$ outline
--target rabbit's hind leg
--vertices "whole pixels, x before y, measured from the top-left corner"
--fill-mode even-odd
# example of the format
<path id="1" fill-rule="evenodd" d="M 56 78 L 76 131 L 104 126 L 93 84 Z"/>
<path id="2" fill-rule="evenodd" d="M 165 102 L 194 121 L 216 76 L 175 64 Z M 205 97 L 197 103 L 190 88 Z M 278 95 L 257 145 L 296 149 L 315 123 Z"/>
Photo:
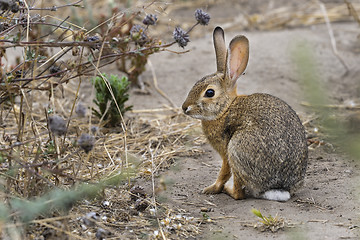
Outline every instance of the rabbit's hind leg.
<path id="1" fill-rule="evenodd" d="M 227 185 L 224 188 L 224 192 L 225 192 L 229 195 L 236 200 L 244 199 L 245 197 L 245 192 L 244 185 L 242 180 L 237 174 L 233 174 L 233 185 L 232 187 Z"/>

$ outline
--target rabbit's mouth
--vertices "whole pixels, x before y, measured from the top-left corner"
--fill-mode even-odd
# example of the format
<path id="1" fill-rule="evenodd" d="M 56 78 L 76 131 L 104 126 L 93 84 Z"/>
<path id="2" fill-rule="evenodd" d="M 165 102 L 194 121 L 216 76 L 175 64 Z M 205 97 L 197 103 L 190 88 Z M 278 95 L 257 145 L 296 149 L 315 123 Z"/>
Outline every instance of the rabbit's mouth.
<path id="1" fill-rule="evenodd" d="M 189 116 L 193 118 L 200 119 L 202 119 L 202 116 L 199 114 L 195 114 L 197 113 L 192 110 L 194 110 L 192 106 L 191 105 L 189 106 L 185 106 L 183 105 L 182 107 L 184 114 Z"/>
<path id="2" fill-rule="evenodd" d="M 200 113 L 195 109 L 191 106 L 182 106 L 184 114 L 196 119 L 203 120 L 207 121 L 214 120 L 214 117 L 212 116 L 205 116 L 205 115 Z"/>

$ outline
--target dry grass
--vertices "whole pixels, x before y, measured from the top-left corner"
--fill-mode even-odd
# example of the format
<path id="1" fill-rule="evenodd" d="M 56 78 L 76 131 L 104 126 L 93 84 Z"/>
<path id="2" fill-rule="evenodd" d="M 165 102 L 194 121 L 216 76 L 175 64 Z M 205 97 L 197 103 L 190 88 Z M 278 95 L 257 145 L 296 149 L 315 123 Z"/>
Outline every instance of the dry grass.
<path id="1" fill-rule="evenodd" d="M 70 119 L 66 137 L 50 135 L 47 129 L 47 121 L 45 116 L 41 114 L 41 109 L 34 108 L 31 112 L 31 116 L 24 116 L 24 123 L 21 129 L 21 141 L 17 141 L 16 136 L 18 126 L 16 122 L 16 110 L 8 112 L 7 116 L 4 120 L 9 123 L 3 130 L 9 137 L 6 141 L 1 138 L 2 156 L 6 160 L 1 164 L 2 175 L 8 180 L 4 184 L 7 191 L 2 197 L 4 200 L 16 196 L 29 198 L 41 195 L 52 188 L 71 188 L 82 182 L 95 183 L 102 179 L 108 178 L 119 172 L 127 173 L 126 169 L 135 167 L 137 173 L 126 176 L 128 180 L 126 184 L 105 189 L 93 200 L 86 200 L 73 207 L 69 213 L 54 212 L 50 218 L 46 214 L 38 220 L 32 220 L 27 235 L 30 239 L 49 234 L 53 236 L 67 236 L 85 239 L 89 236 L 95 237 L 96 232 L 108 233 L 113 237 L 132 237 L 157 233 L 159 226 L 164 228 L 163 232 L 164 236 L 174 235 L 185 236 L 196 235 L 199 231 L 197 225 L 200 220 L 191 218 L 179 210 L 167 209 L 165 205 L 157 203 L 155 196 L 158 190 L 154 184 L 155 192 L 145 193 L 143 207 L 137 205 L 136 199 L 131 200 L 132 193 L 130 189 L 133 184 L 131 179 L 140 176 L 150 181 L 155 178 L 160 170 L 167 169 L 178 157 L 196 155 L 202 152 L 200 145 L 204 143 L 204 138 L 198 136 L 200 131 L 199 122 L 191 120 L 173 110 L 161 112 L 138 111 L 125 119 L 127 132 L 123 132 L 122 128 L 106 129 L 100 128 L 96 135 L 95 147 L 87 154 L 76 145 L 76 140 L 81 133 L 90 131 L 88 119 L 74 116 Z M 61 98 L 61 91 L 54 91 L 54 109 L 60 109 L 59 113 L 69 114 L 72 104 L 67 104 L 77 94 L 65 89 L 65 98 Z M 96 218 L 92 219 L 93 224 L 85 223 L 83 219 L 89 213 L 96 214 Z M 38 92 L 38 96 L 32 96 L 35 104 L 42 101 L 44 93 Z M 34 125 L 43 134 L 34 134 Z M 53 149 L 49 147 L 51 140 L 55 143 Z M 71 83 L 66 87 L 73 88 L 77 84 Z M 30 113 L 27 107 L 23 106 L 23 111 Z M 9 173 L 12 169 L 16 169 L 14 175 Z M 12 227 L 5 224 L 5 228 Z"/>
<path id="2" fill-rule="evenodd" d="M 132 55 L 139 49 L 117 49 L 115 54 L 106 51 L 110 44 L 106 40 L 113 29 L 131 27 L 130 22 L 144 12 L 154 2 L 150 1 L 136 13 L 136 7 L 123 12 L 116 10 L 115 15 L 105 20 L 107 28 L 103 29 L 101 24 L 90 30 L 77 26 L 75 31 L 67 29 L 62 24 L 76 26 L 67 20 L 47 15 L 39 22 L 29 10 L 32 6 L 23 6 L 28 25 L 16 25 L 17 13 L 3 12 L 3 18 L 13 25 L 1 32 L 12 37 L 11 27 L 22 29 L 19 41 L 10 41 L 6 38 L 2 37 L 2 69 L 1 115 L 2 137 L 0 141 L 0 169 L 2 190 L 0 196 L 5 204 L 0 208 L 1 222 L 0 229 L 3 236 L 13 239 L 37 239 L 41 237 L 85 239 L 109 236 L 114 238 L 146 236 L 190 236 L 198 233 L 198 220 L 188 217 L 180 210 L 170 210 L 156 201 L 156 178 L 160 170 L 166 169 L 179 157 L 199 154 L 201 150 L 198 146 L 205 141 L 197 135 L 199 123 L 186 118 L 176 109 L 154 115 L 150 113 L 134 113 L 130 116 L 123 118 L 119 126 L 111 129 L 103 127 L 104 123 L 88 114 L 76 114 L 76 109 L 79 104 L 80 90 L 89 93 L 85 109 L 89 112 L 93 91 L 91 86 L 85 80 L 102 72 L 99 68 Z M 152 192 L 137 194 L 131 190 L 135 178 L 140 176 L 151 181 Z M 95 140 L 93 149 L 87 153 L 77 145 L 79 136 L 84 133 L 94 134 Z M 59 22 L 48 24 L 56 30 L 50 33 L 51 41 L 45 37 L 39 42 L 37 38 L 41 32 L 36 23 L 47 24 L 50 18 Z M 66 120 L 59 125 L 61 130 L 52 130 L 50 118 L 55 115 Z M 92 36 L 95 29 L 100 29 L 102 42 L 84 40 Z M 12 65 L 14 60 L 8 50 L 15 46 L 20 57 L 15 60 L 16 66 Z M 88 198 L 78 201 L 87 185 L 92 187 Z M 75 196 L 73 200 L 64 199 L 62 206 L 61 199 L 68 195 L 59 190 L 68 190 Z M 41 9 L 40 13 L 49 10 L 44 1 L 36 1 Z M 107 184 L 115 176 L 120 176 L 120 184 Z M 45 73 L 54 66 L 60 67 L 54 72 Z M 22 58 L 23 51 L 33 55 Z M 60 12 L 66 13 L 68 6 L 64 6 Z M 145 49 L 153 49 L 154 46 L 146 46 Z M 162 225 L 162 219 L 173 219 L 165 221 Z M 127 46 L 137 48 L 136 44 Z"/>

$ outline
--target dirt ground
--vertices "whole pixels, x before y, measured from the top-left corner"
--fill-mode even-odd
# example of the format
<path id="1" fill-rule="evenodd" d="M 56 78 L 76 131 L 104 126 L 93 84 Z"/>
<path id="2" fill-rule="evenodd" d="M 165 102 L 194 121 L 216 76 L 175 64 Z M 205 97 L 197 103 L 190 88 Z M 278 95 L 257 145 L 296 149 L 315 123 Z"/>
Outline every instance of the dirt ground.
<path id="1" fill-rule="evenodd" d="M 194 158 L 179 158 L 175 163 L 175 167 L 161 174 L 156 180 L 165 179 L 169 183 L 166 191 L 160 193 L 161 199 L 174 208 L 184 209 L 190 216 L 202 217 L 201 208 L 206 208 L 210 211 L 205 213 L 214 221 L 201 225 L 202 234 L 196 239 L 359 239 L 359 224 L 359 162 L 338 150 L 325 145 L 309 150 L 309 161 L 305 186 L 297 192 L 295 196 L 285 203 L 255 199 L 234 200 L 224 193 L 216 195 L 205 195 L 201 193 L 202 189 L 215 181 L 221 165 L 220 156 L 207 144 L 202 146 L 205 151 L 201 156 Z M 227 44 L 235 34 L 245 34 L 250 40 L 250 58 L 246 73 L 238 82 L 238 92 L 242 94 L 261 92 L 272 94 L 288 102 L 297 112 L 304 121 L 314 114 L 312 109 L 304 107 L 301 102 L 306 101 L 303 88 L 296 75 L 291 57 L 291 53 L 299 41 L 306 41 L 312 48 L 317 64 L 319 77 L 326 87 L 333 103 L 342 104 L 351 101 L 357 102 L 359 98 L 357 87 L 360 80 L 359 69 L 359 43 L 357 39 L 360 27 L 354 23 L 347 22 L 332 24 L 339 52 L 350 69 L 350 73 L 344 77 L 344 68 L 333 54 L 327 27 L 323 24 L 302 28 L 286 29 L 275 31 L 241 31 L 233 27 L 230 32 L 225 29 Z M 211 33 L 215 25 L 226 24 L 213 17 L 211 26 L 206 27 L 205 34 L 197 39 L 191 39 L 188 48 L 191 52 L 184 54 L 162 53 L 151 57 L 151 62 L 156 74 L 158 83 L 162 90 L 180 107 L 192 85 L 203 76 L 215 72 L 215 59 Z M 258 209 L 266 216 L 270 215 L 284 218 L 288 226 L 275 233 L 263 232 L 253 227 L 258 221 L 251 211 L 252 207 Z M 153 96 L 132 94 L 131 102 L 135 109 L 151 109 L 163 107 L 170 104 L 155 91 L 151 91 Z M 149 68 L 142 79 L 151 85 L 153 76 Z M 151 184 L 139 178 L 140 185 L 148 186 L 149 194 Z M 172 49 L 179 52 L 178 46 Z"/>

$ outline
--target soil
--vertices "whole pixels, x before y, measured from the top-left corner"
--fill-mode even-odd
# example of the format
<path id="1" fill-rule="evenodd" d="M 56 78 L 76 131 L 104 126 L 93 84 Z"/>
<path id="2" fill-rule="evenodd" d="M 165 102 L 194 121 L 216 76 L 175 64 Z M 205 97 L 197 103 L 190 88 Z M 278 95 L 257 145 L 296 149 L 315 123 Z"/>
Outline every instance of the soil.
<path id="1" fill-rule="evenodd" d="M 204 221 L 201 228 L 202 232 L 198 239 L 359 239 L 359 178 L 360 174 L 359 162 L 328 143 L 318 147 L 310 148 L 308 168 L 305 185 L 286 203 L 249 198 L 244 200 L 235 200 L 223 193 L 215 195 L 205 195 L 201 193 L 202 189 L 215 181 L 221 165 L 220 156 L 207 144 L 203 144 L 204 153 L 197 157 L 185 157 L 175 160 L 175 168 L 162 173 L 156 180 L 164 179 L 169 183 L 166 191 L 161 192 L 159 198 L 171 207 L 184 209 L 189 215 L 197 217 L 205 216 L 201 210 L 209 210 L 205 214 L 213 221 Z M 306 90 L 295 71 L 291 53 L 297 47 L 299 42 L 305 41 L 310 45 L 317 64 L 318 76 L 326 88 L 332 103 L 339 104 L 359 100 L 357 88 L 360 80 L 359 69 L 359 43 L 357 36 L 360 27 L 354 22 L 332 24 L 339 53 L 349 67 L 349 73 L 344 76 L 345 70 L 333 53 L 327 27 L 323 24 L 302 28 L 286 29 L 275 31 L 245 31 L 238 29 L 225 30 L 227 44 L 236 34 L 245 34 L 250 40 L 250 59 L 245 75 L 238 80 L 238 92 L 242 94 L 261 92 L 272 94 L 288 102 L 297 112 L 304 122 L 315 114 L 313 109 L 305 107 L 300 103 L 306 100 Z M 172 100 L 177 107 L 181 106 L 193 84 L 203 76 L 215 72 L 215 59 L 211 33 L 214 26 L 207 26 L 203 36 L 196 39 L 192 39 L 187 48 L 191 52 L 184 54 L 164 53 L 152 56 L 150 60 L 155 71 L 159 86 Z M 152 96 L 133 93 L 131 101 L 135 109 L 152 109 L 162 107 L 170 103 L 154 90 L 150 90 Z M 254 227 L 260 220 L 250 210 L 254 208 L 260 210 L 263 215 L 277 215 L 285 221 L 285 227 L 274 233 Z M 142 79 L 152 86 L 153 76 L 149 67 Z M 139 184 L 147 187 L 151 194 L 151 184 L 142 179 L 138 179 Z M 307 129 L 310 134 L 315 126 L 307 125 Z M 174 51 L 183 50 L 175 46 Z M 212 19 L 215 27 L 217 19 Z"/>

